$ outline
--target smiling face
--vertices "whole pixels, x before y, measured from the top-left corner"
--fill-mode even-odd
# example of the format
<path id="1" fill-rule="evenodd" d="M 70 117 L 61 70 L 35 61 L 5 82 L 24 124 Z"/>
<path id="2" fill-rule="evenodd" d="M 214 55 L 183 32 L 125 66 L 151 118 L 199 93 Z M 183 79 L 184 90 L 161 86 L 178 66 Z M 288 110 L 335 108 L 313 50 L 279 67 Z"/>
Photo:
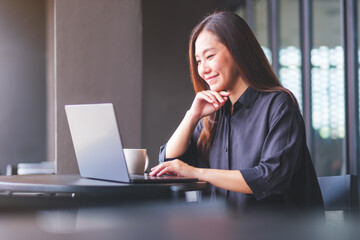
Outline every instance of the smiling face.
<path id="1" fill-rule="evenodd" d="M 229 51 L 222 43 L 218 41 L 217 37 L 211 32 L 204 30 L 199 35 L 195 43 L 195 57 L 197 64 L 197 68 L 199 76 L 206 81 L 210 88 L 210 90 L 219 91 L 226 90 L 230 92 L 235 91 L 237 86 L 242 83 L 242 80 L 239 73 L 235 62 Z"/>

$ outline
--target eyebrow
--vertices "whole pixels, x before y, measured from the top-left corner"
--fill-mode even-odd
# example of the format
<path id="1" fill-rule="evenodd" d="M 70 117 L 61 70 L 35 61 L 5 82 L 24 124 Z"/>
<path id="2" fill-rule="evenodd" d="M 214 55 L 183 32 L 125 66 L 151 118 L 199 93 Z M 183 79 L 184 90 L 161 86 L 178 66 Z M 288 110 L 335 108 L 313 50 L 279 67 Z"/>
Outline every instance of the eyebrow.
<path id="1" fill-rule="evenodd" d="M 207 48 L 201 52 L 203 53 L 201 54 L 204 54 L 209 51 L 212 50 L 216 49 L 212 47 L 209 48 Z M 195 53 L 195 57 L 198 57 L 197 53 L 196 55 Z"/>

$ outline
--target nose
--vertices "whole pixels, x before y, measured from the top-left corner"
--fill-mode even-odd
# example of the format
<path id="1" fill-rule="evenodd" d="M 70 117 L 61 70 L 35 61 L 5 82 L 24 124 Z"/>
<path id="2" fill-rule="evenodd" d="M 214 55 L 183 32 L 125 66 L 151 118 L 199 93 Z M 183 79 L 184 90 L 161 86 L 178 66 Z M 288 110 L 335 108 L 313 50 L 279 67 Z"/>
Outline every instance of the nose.
<path id="1" fill-rule="evenodd" d="M 208 65 L 206 61 L 202 62 L 198 67 L 198 72 L 201 77 L 202 75 L 202 78 L 205 78 L 203 77 L 211 71 L 211 69 L 209 65 Z"/>

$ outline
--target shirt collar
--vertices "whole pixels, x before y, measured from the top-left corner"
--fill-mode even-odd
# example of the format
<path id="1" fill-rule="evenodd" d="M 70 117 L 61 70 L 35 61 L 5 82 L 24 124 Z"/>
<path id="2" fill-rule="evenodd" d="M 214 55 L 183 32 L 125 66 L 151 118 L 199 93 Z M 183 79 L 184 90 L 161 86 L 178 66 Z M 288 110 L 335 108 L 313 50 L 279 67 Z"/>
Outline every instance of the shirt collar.
<path id="1" fill-rule="evenodd" d="M 235 104 L 238 103 L 239 103 L 247 108 L 248 108 L 253 104 L 257 97 L 259 93 L 259 92 L 254 89 L 253 88 L 249 86 L 245 91 L 239 98 Z"/>
<path id="2" fill-rule="evenodd" d="M 239 107 L 239 105 L 243 106 L 247 108 L 251 108 L 250 107 L 256 99 L 259 93 L 259 92 L 252 88 L 253 87 L 248 87 L 235 103 L 234 106 L 234 111 L 236 111 Z M 229 98 L 224 106 L 224 109 L 226 114 L 230 114 L 231 103 Z"/>

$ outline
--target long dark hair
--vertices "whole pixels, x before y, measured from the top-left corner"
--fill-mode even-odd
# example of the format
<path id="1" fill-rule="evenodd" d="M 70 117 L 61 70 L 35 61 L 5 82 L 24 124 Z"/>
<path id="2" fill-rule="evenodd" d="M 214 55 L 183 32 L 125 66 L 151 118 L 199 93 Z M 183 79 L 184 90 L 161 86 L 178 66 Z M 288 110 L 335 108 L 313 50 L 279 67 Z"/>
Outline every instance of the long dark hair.
<path id="1" fill-rule="evenodd" d="M 210 88 L 198 73 L 195 55 L 195 43 L 200 33 L 205 30 L 211 32 L 216 35 L 218 40 L 228 49 L 236 64 L 241 77 L 248 86 L 260 91 L 284 91 L 289 93 L 292 97 L 295 103 L 298 104 L 292 93 L 287 89 L 283 87 L 273 71 L 260 45 L 253 33 L 245 21 L 239 16 L 231 12 L 215 12 L 202 20 L 193 30 L 190 36 L 189 43 L 189 57 L 190 73 L 194 89 L 196 93 Z M 218 116 L 216 113 L 203 118 L 203 128 L 197 143 L 198 148 L 204 161 L 208 164 L 209 151 L 212 145 Z"/>

